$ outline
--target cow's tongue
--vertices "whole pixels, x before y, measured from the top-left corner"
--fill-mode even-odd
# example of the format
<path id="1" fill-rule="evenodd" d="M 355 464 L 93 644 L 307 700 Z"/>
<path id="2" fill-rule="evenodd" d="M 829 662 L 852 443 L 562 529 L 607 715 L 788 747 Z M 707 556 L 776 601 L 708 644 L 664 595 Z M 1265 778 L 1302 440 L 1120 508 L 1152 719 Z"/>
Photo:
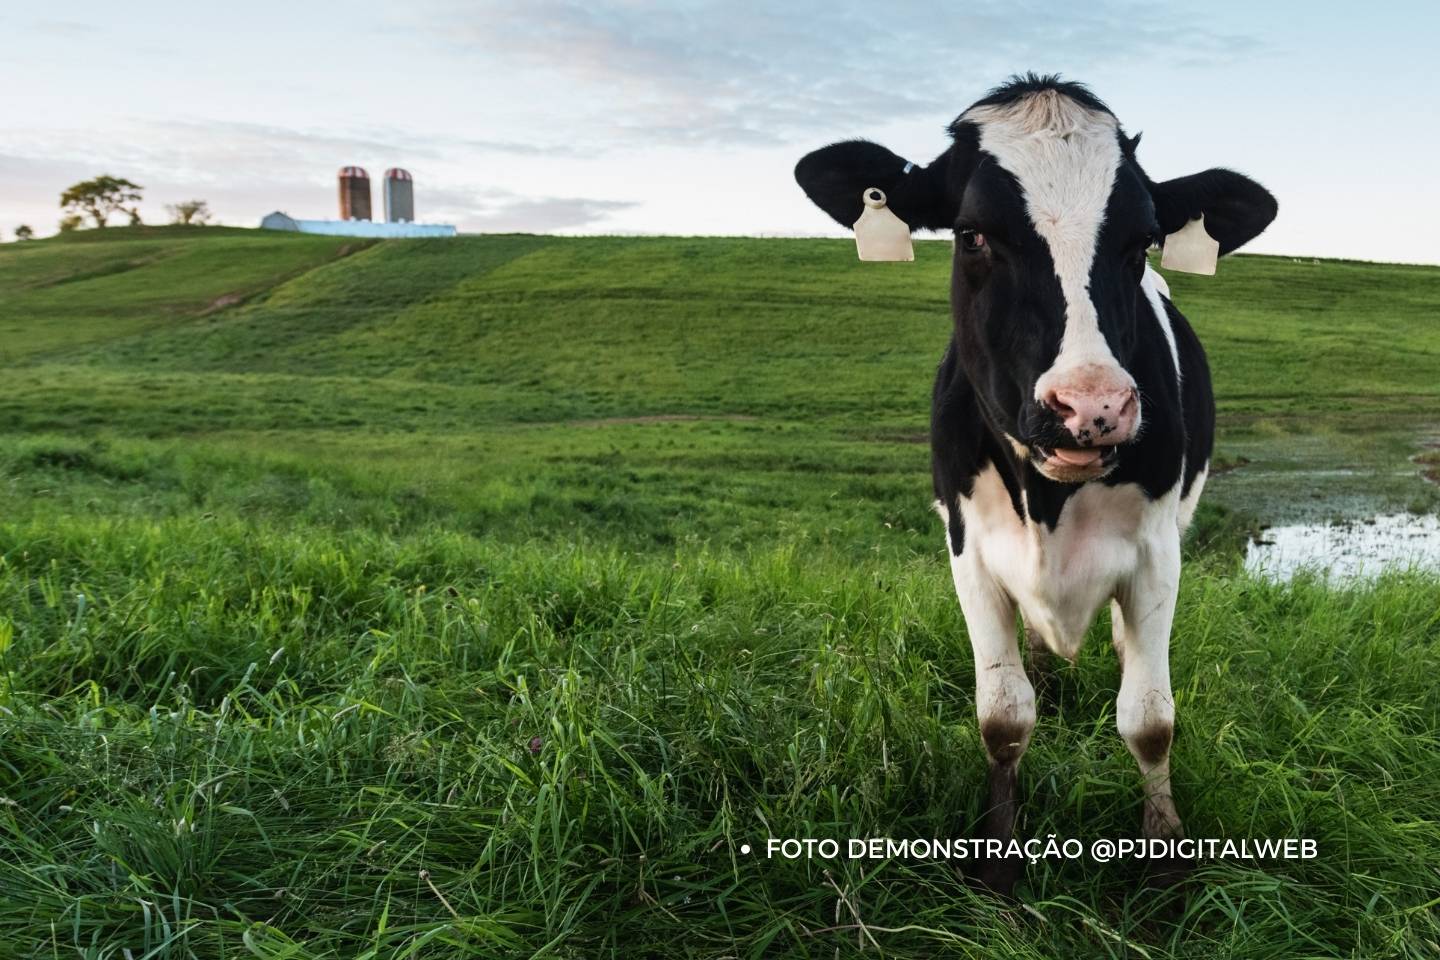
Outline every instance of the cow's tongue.
<path id="1" fill-rule="evenodd" d="M 1102 451 L 1094 448 L 1088 449 L 1069 449 L 1057 448 L 1052 452 L 1055 458 L 1066 464 L 1074 466 L 1088 466 L 1097 462 L 1102 457 Z"/>

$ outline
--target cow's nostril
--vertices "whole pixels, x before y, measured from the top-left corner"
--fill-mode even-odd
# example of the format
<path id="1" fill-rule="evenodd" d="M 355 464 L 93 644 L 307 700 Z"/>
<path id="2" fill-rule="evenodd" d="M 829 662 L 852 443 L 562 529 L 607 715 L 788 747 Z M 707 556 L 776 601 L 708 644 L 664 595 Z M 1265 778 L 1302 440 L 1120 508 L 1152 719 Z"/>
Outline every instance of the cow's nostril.
<path id="1" fill-rule="evenodd" d="M 1122 419 L 1134 413 L 1138 400 L 1136 390 L 1131 389 L 1126 396 L 1119 412 L 1119 415 Z"/>
<path id="2" fill-rule="evenodd" d="M 1049 390 L 1044 396 L 1044 402 L 1062 421 L 1067 420 L 1076 414 L 1074 408 L 1062 400 L 1055 390 Z"/>

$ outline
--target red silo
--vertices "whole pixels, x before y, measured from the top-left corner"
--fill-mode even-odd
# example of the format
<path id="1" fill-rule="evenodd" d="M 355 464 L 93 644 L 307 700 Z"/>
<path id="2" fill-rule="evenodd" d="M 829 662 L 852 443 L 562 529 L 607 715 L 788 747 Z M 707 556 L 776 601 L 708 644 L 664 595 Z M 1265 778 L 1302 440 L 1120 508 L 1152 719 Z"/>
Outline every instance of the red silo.
<path id="1" fill-rule="evenodd" d="M 364 168 L 356 166 L 345 166 L 339 172 L 339 184 L 340 216 L 342 220 L 372 220 L 371 205 L 370 180 Z"/>

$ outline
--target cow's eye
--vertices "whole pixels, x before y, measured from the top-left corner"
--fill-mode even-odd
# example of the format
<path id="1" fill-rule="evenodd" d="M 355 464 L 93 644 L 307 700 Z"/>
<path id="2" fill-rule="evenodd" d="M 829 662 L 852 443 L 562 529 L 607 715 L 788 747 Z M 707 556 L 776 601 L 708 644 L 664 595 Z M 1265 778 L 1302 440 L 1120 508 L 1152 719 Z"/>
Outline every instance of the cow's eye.
<path id="1" fill-rule="evenodd" d="M 1149 236 L 1140 241 L 1135 244 L 1133 256 L 1133 261 L 1138 268 L 1143 269 L 1147 263 L 1148 251 L 1155 246 L 1156 241 L 1153 236 Z"/>
<path id="2" fill-rule="evenodd" d="M 973 229 L 965 229 L 960 232 L 960 240 L 962 249 L 968 252 L 974 252 L 982 249 L 985 245 L 985 238 L 983 234 Z"/>

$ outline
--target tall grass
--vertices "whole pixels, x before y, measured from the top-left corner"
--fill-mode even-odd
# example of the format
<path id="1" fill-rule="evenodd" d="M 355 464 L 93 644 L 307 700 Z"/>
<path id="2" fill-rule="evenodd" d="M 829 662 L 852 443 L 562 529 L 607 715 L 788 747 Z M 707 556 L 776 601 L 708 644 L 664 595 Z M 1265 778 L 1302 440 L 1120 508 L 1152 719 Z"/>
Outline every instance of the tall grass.
<path id="1" fill-rule="evenodd" d="M 1029 868 L 1020 908 L 973 895 L 944 864 L 764 860 L 765 837 L 958 836 L 979 820 L 985 763 L 972 718 L 970 656 L 940 557 L 856 565 L 841 556 L 770 545 L 743 555 L 682 549 L 669 556 L 639 556 L 602 545 L 499 544 L 433 529 L 402 537 L 202 519 L 55 519 L 0 527 L 4 861 L 2 928 L 19 953 L 131 954 L 305 956 L 477 955 L 829 956 L 858 950 L 850 902 L 887 955 L 1428 956 L 1440 936 L 1433 898 L 1440 847 L 1437 724 L 1440 623 L 1435 580 L 1398 576 L 1340 591 L 1312 581 L 1282 587 L 1218 571 L 1186 581 L 1177 618 L 1174 669 L 1179 724 L 1174 780 L 1192 837 L 1314 837 L 1318 859 L 1276 863 L 1206 862 L 1182 893 L 1144 892 L 1130 868 L 1044 862 Z M 1139 782 L 1112 724 L 1118 670 L 1098 627 L 1024 761 L 1024 836 L 1133 837 L 1138 826 Z"/>
<path id="2" fill-rule="evenodd" d="M 246 231 L 110 230 L 103 236 L 0 247 L 0 958 L 781 957 L 1431 957 L 1439 953 L 1440 578 L 1399 572 L 1369 584 L 1267 583 L 1239 572 L 1236 548 L 1280 504 L 1324 511 L 1438 502 L 1409 462 L 1437 389 L 1434 270 L 1242 257 L 1212 280 L 1173 284 L 1209 347 L 1222 400 L 1221 461 L 1191 539 L 1173 643 L 1176 794 L 1191 837 L 1310 837 L 1320 856 L 1300 861 L 1205 861 L 1179 889 L 1147 890 L 1134 865 L 1048 860 L 1030 865 L 1015 902 L 976 895 L 945 862 L 765 859 L 768 837 L 965 837 L 981 817 L 986 763 L 974 722 L 972 663 L 929 503 L 924 398 L 945 334 L 943 244 L 918 244 L 916 264 L 870 271 L 836 242 L 494 237 L 367 246 Z M 1113 727 L 1118 675 L 1103 615 L 1023 760 L 1021 836 L 1094 840 L 1138 833 L 1141 783 Z"/>

